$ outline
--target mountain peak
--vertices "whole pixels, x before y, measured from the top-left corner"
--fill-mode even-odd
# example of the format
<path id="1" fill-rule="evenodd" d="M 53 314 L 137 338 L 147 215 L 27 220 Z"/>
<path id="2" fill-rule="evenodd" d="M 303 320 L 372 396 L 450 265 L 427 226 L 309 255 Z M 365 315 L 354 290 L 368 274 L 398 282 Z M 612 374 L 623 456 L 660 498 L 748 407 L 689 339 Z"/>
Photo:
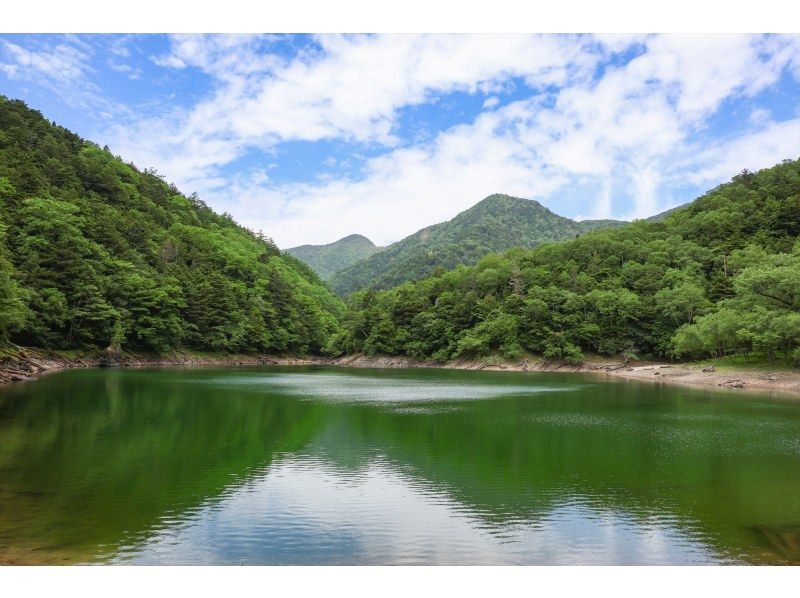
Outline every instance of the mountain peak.
<path id="1" fill-rule="evenodd" d="M 364 243 L 370 245 L 368 246 L 377 247 L 370 239 L 360 234 L 354 233 L 340 239 L 330 244 L 331 245 L 343 244 L 356 243 Z"/>
<path id="2" fill-rule="evenodd" d="M 327 280 L 335 272 L 360 260 L 368 257 L 381 249 L 366 237 L 360 234 L 351 234 L 331 243 L 322 245 L 304 245 L 287 249 L 284 251 L 309 265 L 322 279 Z"/>
<path id="3" fill-rule="evenodd" d="M 533 211 L 540 210 L 545 210 L 550 212 L 550 210 L 537 201 L 533 199 L 519 197 L 501 193 L 495 193 L 486 197 L 462 213 L 470 212 L 472 210 L 498 209 L 506 208 L 525 209 Z"/>
<path id="4" fill-rule="evenodd" d="M 488 196 L 450 220 L 426 227 L 372 255 L 337 272 L 329 278 L 332 288 L 343 295 L 361 288 L 386 288 L 430 275 L 437 267 L 452 268 L 462 264 L 471 265 L 487 253 L 504 251 L 514 247 L 531 248 L 545 242 L 569 239 L 601 226 L 614 226 L 614 222 L 582 224 L 556 214 L 535 200 L 498 193 Z"/>

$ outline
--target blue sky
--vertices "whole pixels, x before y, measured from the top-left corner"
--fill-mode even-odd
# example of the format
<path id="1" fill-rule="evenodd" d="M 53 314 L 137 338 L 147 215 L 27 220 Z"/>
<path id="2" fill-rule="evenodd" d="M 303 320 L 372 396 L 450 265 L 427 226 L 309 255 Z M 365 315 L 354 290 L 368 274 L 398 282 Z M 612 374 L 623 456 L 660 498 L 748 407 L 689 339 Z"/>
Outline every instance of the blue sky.
<path id="1" fill-rule="evenodd" d="M 797 36 L 697 35 L 556 36 L 552 35 L 207 36 L 189 35 L 20 35 L 0 35 L 0 93 L 22 99 L 50 118 L 143 167 L 154 167 L 188 194 L 195 191 L 213 207 L 274 238 L 281 248 L 304 243 L 326 243 L 356 231 L 386 245 L 427 225 L 450 218 L 495 191 L 536 199 L 557 213 L 576 218 L 642 218 L 691 199 L 746 168 L 757 169 L 800 155 L 800 43 Z"/>

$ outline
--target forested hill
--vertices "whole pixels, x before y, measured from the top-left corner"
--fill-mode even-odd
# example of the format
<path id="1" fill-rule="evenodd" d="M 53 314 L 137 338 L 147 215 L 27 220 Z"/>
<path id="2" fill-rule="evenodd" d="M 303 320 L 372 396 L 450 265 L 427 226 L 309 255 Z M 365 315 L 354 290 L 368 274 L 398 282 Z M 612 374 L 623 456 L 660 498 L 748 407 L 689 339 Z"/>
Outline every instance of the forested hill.
<path id="1" fill-rule="evenodd" d="M 309 267 L 292 257 L 283 255 L 269 239 L 238 226 L 229 216 L 217 214 L 195 196 L 187 197 L 152 171 L 141 171 L 101 148 L 50 122 L 22 102 L 0 97 L 0 341 L 53 348 L 134 348 L 161 352 L 180 347 L 217 351 L 293 353 L 319 352 L 334 331 L 343 306 Z"/>
<path id="2" fill-rule="evenodd" d="M 327 280 L 337 271 L 369 256 L 381 250 L 381 248 L 376 246 L 366 237 L 357 234 L 353 234 L 332 243 L 324 245 L 305 245 L 287 249 L 284 251 L 309 265 L 323 280 Z"/>
<path id="3" fill-rule="evenodd" d="M 800 160 L 794 159 L 756 173 L 744 172 L 698 199 L 654 222 L 639 221 L 616 228 L 597 230 L 570 241 L 488 255 L 473 267 L 461 267 L 385 291 L 359 291 L 350 298 L 351 306 L 341 332 L 330 347 L 341 353 L 359 352 L 409 355 L 443 360 L 500 353 L 507 358 L 518 358 L 526 352 L 577 363 L 586 351 L 618 356 L 698 357 L 735 355 L 800 364 Z"/>
<path id="4" fill-rule="evenodd" d="M 495 193 L 448 221 L 428 227 L 395 243 L 367 258 L 337 272 L 330 279 L 332 288 L 339 293 L 345 295 L 362 288 L 385 289 L 407 281 L 417 280 L 431 274 L 438 268 L 449 269 L 462 264 L 471 265 L 484 255 L 517 247 L 532 248 L 544 242 L 572 238 L 598 227 L 619 225 L 624 223 L 609 220 L 577 222 L 555 214 L 535 201 Z"/>

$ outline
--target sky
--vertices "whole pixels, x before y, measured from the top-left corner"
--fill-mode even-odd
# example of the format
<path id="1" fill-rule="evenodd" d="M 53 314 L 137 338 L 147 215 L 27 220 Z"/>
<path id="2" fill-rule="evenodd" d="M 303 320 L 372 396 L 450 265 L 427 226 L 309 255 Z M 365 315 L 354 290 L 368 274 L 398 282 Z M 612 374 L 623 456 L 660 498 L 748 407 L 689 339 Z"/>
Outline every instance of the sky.
<path id="1" fill-rule="evenodd" d="M 692 199 L 746 169 L 755 170 L 800 157 L 800 36 L 784 35 L 234 35 L 11 35 L 0 35 L 0 94 L 21 99 L 53 120 L 143 168 L 152 167 L 186 194 L 195 192 L 212 207 L 273 238 L 279 247 L 327 243 L 357 232 L 384 246 L 433 223 L 447 220 L 494 192 L 535 199 L 555 212 L 573 218 L 644 218 Z"/>

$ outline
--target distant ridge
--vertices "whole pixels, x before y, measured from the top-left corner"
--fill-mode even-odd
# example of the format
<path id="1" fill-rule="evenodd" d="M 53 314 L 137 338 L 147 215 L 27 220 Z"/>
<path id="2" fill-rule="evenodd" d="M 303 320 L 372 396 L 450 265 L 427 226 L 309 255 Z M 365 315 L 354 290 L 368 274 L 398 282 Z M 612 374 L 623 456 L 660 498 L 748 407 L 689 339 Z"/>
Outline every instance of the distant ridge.
<path id="1" fill-rule="evenodd" d="M 462 264 L 471 266 L 487 253 L 504 251 L 513 247 L 531 248 L 545 242 L 573 238 L 594 229 L 622 225 L 626 222 L 611 220 L 590 220 L 579 222 L 557 215 L 536 201 L 494 193 L 449 221 L 427 227 L 332 274 L 328 279 L 333 290 L 341 294 L 348 294 L 361 288 L 383 289 L 430 275 L 439 267 L 449 269 Z"/>
<path id="2" fill-rule="evenodd" d="M 691 202 L 685 203 L 674 207 L 649 217 L 644 220 L 651 222 L 659 222 L 663 220 L 669 216 L 676 211 L 685 208 L 693 203 L 693 201 Z"/>
<path id="3" fill-rule="evenodd" d="M 320 245 L 304 245 L 286 249 L 286 253 L 304 262 L 309 266 L 324 280 L 328 280 L 333 273 L 358 261 L 368 257 L 381 249 L 365 236 L 358 234 L 351 234 L 330 244 Z"/>

